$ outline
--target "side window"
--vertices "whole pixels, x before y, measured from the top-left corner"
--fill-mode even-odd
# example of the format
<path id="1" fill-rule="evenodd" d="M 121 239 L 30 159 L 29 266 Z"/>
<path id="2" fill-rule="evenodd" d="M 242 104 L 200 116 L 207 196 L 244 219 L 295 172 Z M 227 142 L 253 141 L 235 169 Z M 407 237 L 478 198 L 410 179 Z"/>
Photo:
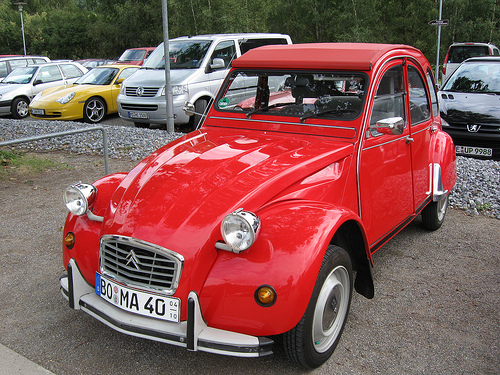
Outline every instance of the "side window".
<path id="1" fill-rule="evenodd" d="M 123 70 L 122 71 L 119 76 L 118 79 L 125 79 L 129 77 L 131 75 L 139 69 L 137 68 L 127 68 Z"/>
<path id="2" fill-rule="evenodd" d="M 234 41 L 223 41 L 218 44 L 215 49 L 211 57 L 210 62 L 212 64 L 214 59 L 217 58 L 223 59 L 225 64 L 225 69 L 229 68 L 232 61 L 236 56 L 236 52 L 235 45 Z"/>
<path id="3" fill-rule="evenodd" d="M 4 78 L 8 74 L 7 63 L 6 61 L 0 61 L 0 78 Z"/>
<path id="4" fill-rule="evenodd" d="M 75 66 L 71 64 L 61 64 L 60 66 L 64 74 L 64 75 L 67 79 L 76 78 L 82 76 L 82 72 Z"/>
<path id="5" fill-rule="evenodd" d="M 55 81 L 62 80 L 62 76 L 58 67 L 54 65 L 51 66 L 41 67 L 37 76 L 36 81 L 43 83 L 53 82 Z"/>
<path id="6" fill-rule="evenodd" d="M 40 64 L 48 62 L 45 59 L 35 58 L 33 60 L 36 64 Z"/>
<path id="7" fill-rule="evenodd" d="M 28 61 L 25 59 L 17 59 L 13 60 L 10 60 L 9 63 L 11 67 L 11 70 L 13 70 L 16 68 L 20 67 L 24 67 L 28 65 Z"/>
<path id="8" fill-rule="evenodd" d="M 437 94 L 437 89 L 434 81 L 433 76 L 430 70 L 428 70 L 427 73 L 427 81 L 429 88 L 432 106 L 432 110 L 433 116 L 437 116 L 439 113 L 438 103 Z"/>
<path id="9" fill-rule="evenodd" d="M 399 117 L 403 118 L 405 120 L 404 89 L 404 75 L 402 65 L 398 65 L 390 69 L 385 73 L 380 82 L 374 99 L 371 117 L 370 120 L 370 131 L 373 136 L 378 136 L 383 134 L 377 131 L 376 126 L 377 121 L 388 118 Z"/>
<path id="10" fill-rule="evenodd" d="M 430 119 L 430 111 L 429 100 L 427 94 L 426 88 L 422 77 L 418 70 L 413 66 L 409 64 L 408 69 L 409 97 L 410 105 L 410 117 L 411 125 L 417 124 L 426 120 Z"/>
<path id="11" fill-rule="evenodd" d="M 239 41 L 240 45 L 241 54 L 243 54 L 254 48 L 255 48 L 266 45 L 288 44 L 287 40 L 282 38 L 267 38 L 263 39 L 247 39 Z"/>
<path id="12" fill-rule="evenodd" d="M 493 51 L 493 55 L 498 55 L 496 56 L 500 55 L 500 53 L 498 49 L 496 48 L 494 48 Z"/>

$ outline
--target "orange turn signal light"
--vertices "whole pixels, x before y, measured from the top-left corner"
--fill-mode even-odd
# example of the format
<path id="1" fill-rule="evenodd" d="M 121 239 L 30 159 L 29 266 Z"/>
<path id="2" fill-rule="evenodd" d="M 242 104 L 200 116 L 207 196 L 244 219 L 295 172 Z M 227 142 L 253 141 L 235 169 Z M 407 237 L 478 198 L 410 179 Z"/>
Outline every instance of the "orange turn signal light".
<path id="1" fill-rule="evenodd" d="M 70 249 L 74 246 L 75 242 L 75 237 L 74 233 L 70 232 L 68 232 L 66 236 L 64 238 L 64 243 L 68 249 Z"/>
<path id="2" fill-rule="evenodd" d="M 277 297 L 276 292 L 271 286 L 267 285 L 262 285 L 256 290 L 255 295 L 255 299 L 258 304 L 262 306 L 267 307 L 272 306 L 275 302 Z"/>

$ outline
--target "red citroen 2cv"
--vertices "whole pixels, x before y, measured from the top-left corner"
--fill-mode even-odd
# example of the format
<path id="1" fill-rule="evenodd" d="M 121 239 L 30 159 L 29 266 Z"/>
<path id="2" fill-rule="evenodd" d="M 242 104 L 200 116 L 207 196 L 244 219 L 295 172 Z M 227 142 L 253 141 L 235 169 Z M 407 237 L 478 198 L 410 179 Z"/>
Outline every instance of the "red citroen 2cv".
<path id="1" fill-rule="evenodd" d="M 433 75 L 428 61 L 418 49 L 404 45 L 331 43 L 269 46 L 253 49 L 233 62 L 233 66 L 200 128 L 161 148 L 139 163 L 130 173 L 115 173 L 90 184 L 79 183 L 66 188 L 65 201 L 69 211 L 64 230 L 63 258 L 67 273 L 61 280 L 61 289 L 71 308 L 79 309 L 120 332 L 201 351 L 253 358 L 272 353 L 273 338 L 280 334 L 288 357 L 305 368 L 315 368 L 329 359 L 338 343 L 348 315 L 353 290 L 368 298 L 373 298 L 372 255 L 419 214 L 425 227 L 433 231 L 440 227 L 445 217 L 449 193 L 457 179 L 453 140 L 442 130 Z"/>

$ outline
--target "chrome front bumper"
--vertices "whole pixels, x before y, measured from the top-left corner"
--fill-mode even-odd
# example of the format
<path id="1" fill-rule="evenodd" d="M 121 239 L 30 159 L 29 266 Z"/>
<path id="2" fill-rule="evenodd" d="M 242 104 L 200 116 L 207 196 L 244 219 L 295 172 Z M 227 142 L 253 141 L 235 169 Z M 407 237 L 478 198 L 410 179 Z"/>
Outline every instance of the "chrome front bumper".
<path id="1" fill-rule="evenodd" d="M 68 275 L 60 278 L 61 292 L 68 301 L 71 308 L 83 311 L 110 327 L 125 334 L 184 347 L 191 351 L 201 351 L 240 357 L 259 357 L 272 354 L 273 340 L 266 337 L 252 336 L 208 327 L 203 318 L 197 294 L 193 291 L 189 294 L 187 306 L 187 320 L 180 323 L 173 323 L 129 313 L 107 302 L 96 294 L 94 288 L 86 282 L 75 261 L 71 259 L 68 266 Z"/>

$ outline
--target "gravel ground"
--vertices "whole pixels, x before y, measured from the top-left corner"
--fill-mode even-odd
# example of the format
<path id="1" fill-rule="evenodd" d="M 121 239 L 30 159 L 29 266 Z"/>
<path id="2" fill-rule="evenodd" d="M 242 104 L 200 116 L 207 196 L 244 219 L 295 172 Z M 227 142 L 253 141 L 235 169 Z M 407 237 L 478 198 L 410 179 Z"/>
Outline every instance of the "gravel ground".
<path id="1" fill-rule="evenodd" d="M 458 178 L 455 187 L 450 196 L 450 206 L 463 210 L 470 215 L 484 215 L 500 219 L 500 162 L 496 161 L 475 159 L 457 156 L 457 170 Z M 108 136 L 108 150 L 110 158 L 129 158 L 134 161 L 140 160 L 158 148 L 182 135 L 182 133 L 169 134 L 165 131 L 157 129 L 143 129 L 132 127 L 101 125 L 106 129 Z M 0 119 L 0 142 L 84 128 L 93 126 L 82 123 L 62 121 L 33 121 L 27 122 L 22 120 Z M 64 150 L 74 153 L 83 154 L 88 153 L 93 154 L 102 153 L 102 132 L 94 131 L 69 136 L 54 138 L 21 144 L 16 147 L 33 151 L 51 151 Z"/>

